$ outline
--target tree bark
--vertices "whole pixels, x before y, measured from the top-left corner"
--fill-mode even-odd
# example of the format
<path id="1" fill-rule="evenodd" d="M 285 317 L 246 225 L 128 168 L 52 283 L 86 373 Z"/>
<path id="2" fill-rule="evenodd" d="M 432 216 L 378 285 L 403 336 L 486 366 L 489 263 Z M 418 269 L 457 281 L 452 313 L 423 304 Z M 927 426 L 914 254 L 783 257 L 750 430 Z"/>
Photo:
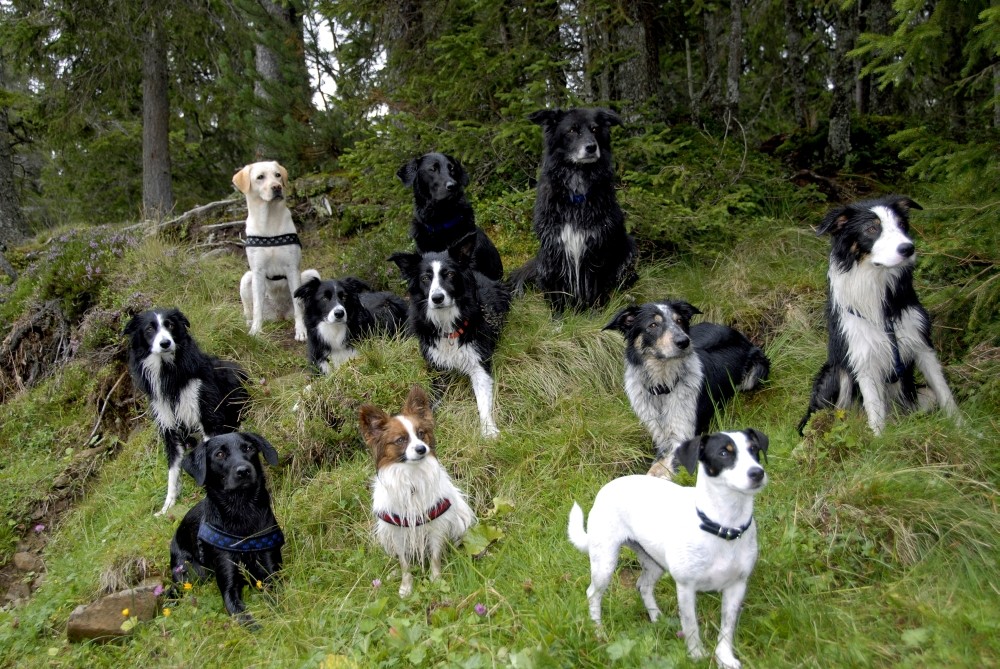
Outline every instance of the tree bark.
<path id="1" fill-rule="evenodd" d="M 743 51 L 743 20 L 742 16 L 743 0 L 731 0 L 730 17 L 730 24 L 728 42 L 727 83 L 725 103 L 728 119 L 738 119 L 740 96 L 740 80 L 742 71 Z"/>
<path id="2" fill-rule="evenodd" d="M 170 110 L 169 103 L 166 43 L 161 26 L 157 7 L 148 1 L 146 6 L 151 22 L 145 34 L 143 48 L 143 199 L 144 215 L 146 219 L 159 220 L 171 211 L 174 205 L 171 181 L 171 162 L 169 150 L 169 128 Z"/>
<path id="3" fill-rule="evenodd" d="M 833 81 L 832 101 L 830 109 L 827 154 L 827 161 L 838 167 L 843 166 L 844 160 L 851 149 L 850 136 L 850 123 L 854 86 L 854 64 L 847 54 L 854 47 L 855 33 L 851 11 L 834 8 L 835 45 L 834 62 L 832 77 Z"/>
<path id="4" fill-rule="evenodd" d="M 799 8 L 800 3 L 796 0 L 784 0 L 784 17 L 786 36 L 786 45 L 788 57 L 788 78 L 792 96 L 793 118 L 797 128 L 806 128 L 808 123 L 805 103 L 806 95 L 806 86 L 804 74 L 804 56 L 802 49 L 803 20 Z"/>
<path id="5" fill-rule="evenodd" d="M 14 165 L 12 145 L 12 139 L 9 126 L 9 109 L 5 106 L 0 106 L 0 250 L 4 243 L 19 241 L 24 235 L 26 227 L 17 192 L 14 174 Z M 4 89 L 5 83 L 4 63 L 0 52 L 0 90 Z M 5 267 L 5 272 L 9 272 Z"/>

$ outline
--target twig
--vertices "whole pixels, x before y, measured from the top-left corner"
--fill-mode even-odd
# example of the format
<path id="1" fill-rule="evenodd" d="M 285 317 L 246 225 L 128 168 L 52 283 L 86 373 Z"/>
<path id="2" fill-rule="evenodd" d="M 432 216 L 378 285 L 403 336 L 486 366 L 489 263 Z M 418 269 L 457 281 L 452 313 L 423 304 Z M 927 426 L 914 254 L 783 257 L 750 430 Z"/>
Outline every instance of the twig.
<path id="1" fill-rule="evenodd" d="M 118 378 L 106 396 L 105 396 L 103 405 L 99 412 L 97 420 L 90 434 L 85 443 L 89 444 L 97 432 L 100 426 L 108 406 L 110 398 L 118 386 L 128 373 L 126 370 Z"/>

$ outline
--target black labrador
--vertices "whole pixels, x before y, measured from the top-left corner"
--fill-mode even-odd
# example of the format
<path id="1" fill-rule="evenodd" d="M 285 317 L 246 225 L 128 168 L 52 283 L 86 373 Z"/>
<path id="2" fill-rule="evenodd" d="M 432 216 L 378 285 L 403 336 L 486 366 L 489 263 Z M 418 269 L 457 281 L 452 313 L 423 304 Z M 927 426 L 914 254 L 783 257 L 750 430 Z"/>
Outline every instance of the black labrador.
<path id="1" fill-rule="evenodd" d="M 187 512 L 180 524 L 171 543 L 171 572 L 174 583 L 179 584 L 193 579 L 204 580 L 213 571 L 227 612 L 249 626 L 256 627 L 253 617 L 246 609 L 241 595 L 245 585 L 261 587 L 272 579 L 282 564 L 281 548 L 284 543 L 284 537 L 273 512 L 259 454 L 271 465 L 278 464 L 278 454 L 269 442 L 257 434 L 240 432 L 219 435 L 199 444 L 185 455 L 181 465 L 206 492 L 206 497 Z"/>

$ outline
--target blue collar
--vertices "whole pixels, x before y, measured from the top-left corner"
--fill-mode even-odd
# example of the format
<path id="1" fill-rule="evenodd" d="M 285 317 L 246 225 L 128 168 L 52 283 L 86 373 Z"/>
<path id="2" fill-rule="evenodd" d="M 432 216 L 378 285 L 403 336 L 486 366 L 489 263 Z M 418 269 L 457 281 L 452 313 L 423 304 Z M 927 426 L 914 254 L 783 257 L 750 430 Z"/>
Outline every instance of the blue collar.
<path id="1" fill-rule="evenodd" d="M 198 539 L 216 548 L 234 552 L 252 552 L 280 548 L 285 542 L 283 533 L 279 527 L 273 526 L 264 532 L 242 537 L 225 533 L 209 523 L 203 521 L 200 525 L 197 535 Z"/>
<path id="2" fill-rule="evenodd" d="M 884 331 L 890 343 L 893 359 L 893 369 L 889 371 L 885 378 L 885 382 L 891 384 L 898 382 L 906 371 L 907 366 L 902 362 L 893 320 L 889 314 L 884 314 Z M 867 319 L 851 307 L 846 307 L 848 313 L 861 319 L 867 321 Z"/>
<path id="3" fill-rule="evenodd" d="M 739 528 L 727 528 L 709 519 L 705 513 L 696 508 L 697 515 L 702 522 L 699 527 L 704 531 L 720 538 L 730 541 L 740 538 L 752 524 L 753 520 L 752 514 L 748 521 Z"/>
<path id="4" fill-rule="evenodd" d="M 579 194 L 571 193 L 569 196 L 570 203 L 579 205 L 585 202 L 587 198 L 587 194 Z"/>
<path id="5" fill-rule="evenodd" d="M 460 214 L 458 216 L 442 223 L 434 225 L 423 223 L 424 227 L 433 232 L 449 229 L 461 223 L 464 219 L 464 215 Z"/>

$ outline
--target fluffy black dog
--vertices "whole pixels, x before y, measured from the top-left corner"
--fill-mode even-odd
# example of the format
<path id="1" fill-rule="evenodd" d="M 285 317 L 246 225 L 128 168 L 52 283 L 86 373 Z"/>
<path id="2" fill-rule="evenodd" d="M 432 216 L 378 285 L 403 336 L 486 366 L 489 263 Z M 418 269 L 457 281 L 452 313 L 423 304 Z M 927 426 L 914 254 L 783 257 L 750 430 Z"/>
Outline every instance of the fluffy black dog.
<path id="1" fill-rule="evenodd" d="M 406 322 L 407 304 L 403 299 L 389 292 L 375 291 L 364 281 L 351 277 L 336 280 L 311 279 L 298 288 L 294 295 L 303 301 L 308 338 L 308 354 L 310 363 L 327 374 L 357 354 L 355 344 L 362 339 L 377 334 L 395 335 Z"/>
<path id="2" fill-rule="evenodd" d="M 272 509 L 259 454 L 271 465 L 278 464 L 278 454 L 271 444 L 261 436 L 251 433 L 231 433 L 214 437 L 198 445 L 183 458 L 183 467 L 205 490 L 206 496 L 184 516 L 170 544 L 170 563 L 174 584 L 203 579 L 213 571 L 227 611 L 249 626 L 256 625 L 242 598 L 242 590 L 248 584 L 260 587 L 269 582 L 281 566 L 284 537 Z"/>
<path id="3" fill-rule="evenodd" d="M 419 253 L 442 252 L 470 233 L 476 232 L 476 242 L 472 257 L 472 267 L 490 279 L 499 280 L 504 276 L 501 258 L 493 243 L 482 229 L 476 226 L 473 211 L 465 196 L 464 188 L 469 182 L 468 174 L 458 160 L 443 153 L 429 153 L 410 161 L 399 168 L 396 175 L 406 187 L 412 188 L 414 196 L 414 214 L 411 224 L 410 232 Z"/>
<path id="4" fill-rule="evenodd" d="M 568 110 L 541 110 L 530 115 L 529 119 L 543 128 L 544 152 L 534 211 L 534 230 L 540 241 L 540 248 L 535 258 L 512 274 L 512 284 L 517 294 L 529 283 L 534 283 L 545 295 L 554 311 L 599 307 L 605 303 L 613 290 L 631 286 L 638 277 L 635 270 L 636 250 L 634 239 L 626 233 L 623 212 L 616 201 L 611 148 L 611 126 L 621 125 L 621 119 L 612 111 L 600 108 L 577 108 Z"/>
<path id="5" fill-rule="evenodd" d="M 155 309 L 133 316 L 123 331 L 129 339 L 128 366 L 135 386 L 148 396 L 151 412 L 163 439 L 168 466 L 168 490 L 164 504 L 158 515 L 165 513 L 175 502 L 178 494 L 181 462 L 187 447 L 211 436 L 237 430 L 249 398 L 246 388 L 247 373 L 237 363 L 220 359 L 202 352 L 189 332 L 190 321 L 178 309 Z"/>

